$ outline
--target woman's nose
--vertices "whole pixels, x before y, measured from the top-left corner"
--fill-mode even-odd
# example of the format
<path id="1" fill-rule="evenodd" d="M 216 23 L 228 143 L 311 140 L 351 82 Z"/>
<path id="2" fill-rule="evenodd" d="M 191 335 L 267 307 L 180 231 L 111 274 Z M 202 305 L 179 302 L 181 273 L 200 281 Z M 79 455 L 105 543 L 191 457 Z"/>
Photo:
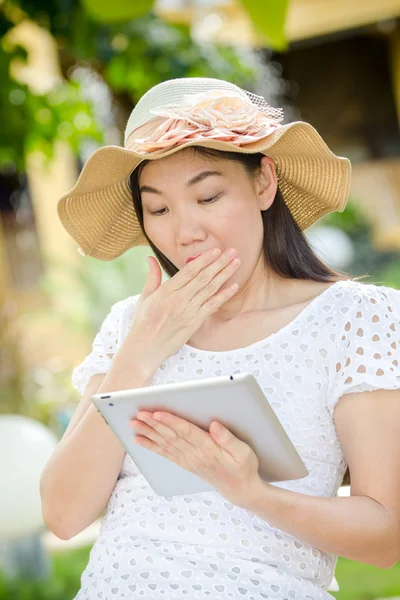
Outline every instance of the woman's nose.
<path id="1" fill-rule="evenodd" d="M 204 239 L 205 232 L 204 230 L 204 226 L 190 214 L 186 213 L 185 215 L 180 214 L 180 216 L 175 219 L 175 230 L 177 242 L 184 245 L 189 245 L 195 240 Z"/>

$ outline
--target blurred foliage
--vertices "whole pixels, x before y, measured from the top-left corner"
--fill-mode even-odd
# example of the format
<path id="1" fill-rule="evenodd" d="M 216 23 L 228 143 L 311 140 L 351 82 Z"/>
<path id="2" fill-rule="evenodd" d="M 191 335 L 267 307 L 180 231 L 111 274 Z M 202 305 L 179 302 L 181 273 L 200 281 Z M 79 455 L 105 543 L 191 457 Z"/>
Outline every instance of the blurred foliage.
<path id="1" fill-rule="evenodd" d="M 58 308 L 57 316 L 70 330 L 85 334 L 92 340 L 112 305 L 119 300 L 141 293 L 148 273 L 148 267 L 145 257 L 149 255 L 154 255 L 150 247 L 134 247 L 112 261 L 101 261 L 89 256 L 83 257 L 74 268 L 60 262 L 50 261 L 51 266 L 56 267 L 56 273 L 63 273 L 71 277 L 74 282 L 74 287 L 70 286 L 66 277 L 62 284 L 58 277 L 49 273 L 43 276 L 40 282 L 40 287 L 50 299 L 55 293 L 62 294 L 65 300 L 64 309 Z M 47 309 L 43 308 L 40 312 L 35 310 L 35 314 L 45 313 Z"/>
<path id="2" fill-rule="evenodd" d="M 45 159 L 45 163 L 49 164 L 54 154 L 54 141 L 58 139 L 66 141 L 75 153 L 79 152 L 82 142 L 90 139 L 102 144 L 104 137 L 94 119 L 91 106 L 80 97 L 79 83 L 71 81 L 61 83 L 47 95 L 35 95 L 25 86 L 14 83 L 4 76 L 4 55 L 0 54 L 0 76 L 3 84 L 0 89 L 0 107 L 5 109 L 5 116 L 2 126 L 0 137 L 0 169 L 6 172 L 13 171 L 23 172 L 25 168 L 26 155 L 31 152 L 37 151 L 41 153 Z"/>
<path id="3" fill-rule="evenodd" d="M 82 98 L 78 81 L 59 81 L 48 94 L 34 94 L 27 85 L 15 81 L 10 74 L 10 64 L 14 59 L 22 60 L 26 58 L 26 51 L 18 46 L 14 51 L 2 38 L 0 42 L 0 76 L 2 84 L 0 88 L 0 106 L 3 116 L 0 134 L 0 171 L 24 171 L 26 155 L 33 151 L 40 151 L 49 162 L 53 155 L 53 144 L 56 139 L 67 141 L 75 153 L 79 151 L 82 141 L 90 138 L 100 144 L 104 139 L 101 131 L 95 121 L 91 104 Z M 0 18 L 2 14 L 0 5 Z"/>
<path id="4" fill-rule="evenodd" d="M 24 367 L 22 363 L 17 335 L 13 328 L 15 314 L 8 303 L 2 306 L 0 314 L 0 412 L 5 413 L 14 412 L 12 413 L 20 414 L 24 412 L 23 384 L 23 373 Z"/>
<path id="5" fill-rule="evenodd" d="M 0 600 L 72 600 L 76 595 L 80 586 L 80 577 L 88 561 L 90 549 L 89 547 L 85 547 L 66 552 L 52 554 L 52 558 L 53 574 L 51 578 L 42 582 L 38 581 L 25 582 L 21 581 L 14 581 L 7 579 L 0 571 Z"/>
<path id="6" fill-rule="evenodd" d="M 83 14 L 88 19 L 103 25 L 114 24 L 121 24 L 147 14 L 152 11 L 156 0 L 115 0 L 111 2 L 105 0 L 3 0 L 5 5 L 18 6 L 31 18 L 46 26 L 50 25 L 55 32 L 63 31 L 66 27 L 68 16 L 74 13 Z M 256 30 L 265 41 L 265 45 L 276 50 L 281 50 L 286 47 L 284 28 L 289 0 L 262 0 L 239 0 L 252 20 Z M 199 6 L 202 1 L 198 0 Z"/>
<path id="7" fill-rule="evenodd" d="M 359 203 L 353 200 L 349 200 L 343 213 L 335 212 L 326 215 L 320 222 L 321 224 L 339 228 L 349 236 L 353 245 L 355 252 L 355 256 L 351 265 L 345 270 L 351 273 L 351 277 L 357 277 L 363 275 L 368 275 L 362 281 L 366 283 L 370 282 L 395 288 L 400 290 L 400 251 L 396 250 L 388 251 L 383 251 L 377 248 L 373 242 L 372 225 L 365 215 Z"/>
<path id="8" fill-rule="evenodd" d="M 280 51 L 287 49 L 287 40 L 285 36 L 284 27 L 289 4 L 289 0 L 270 1 L 268 7 L 266 6 L 267 2 L 258 0 L 240 0 L 243 5 L 252 19 L 256 32 L 264 39 L 266 45 Z"/>
<path id="9" fill-rule="evenodd" d="M 395 600 L 400 596 L 400 563 L 389 569 L 383 569 L 370 565 L 349 560 L 339 557 L 335 573 L 340 588 L 340 592 L 331 592 L 337 600 L 367 600 L 388 599 L 392 597 Z"/>
<path id="10" fill-rule="evenodd" d="M 286 49 L 287 45 L 284 30 L 284 25 L 289 4 L 289 0 L 264 0 L 261 2 L 258 0 L 240 0 L 243 6 L 252 20 L 255 29 L 262 39 L 263 38 L 266 46 L 279 50 Z M 155 0 L 136 0 L 134 3 L 130 0 L 115 0 L 111 3 L 107 0 L 82 0 L 83 5 L 91 17 L 96 20 L 103 23 L 112 23 L 126 21 L 130 20 L 147 13 L 154 7 Z"/>
<path id="11" fill-rule="evenodd" d="M 71 382 L 70 366 L 61 359 L 54 358 L 38 368 L 26 369 L 22 354 L 21 343 L 22 335 L 14 315 L 15 308 L 12 303 L 7 302 L 3 305 L 0 315 L 0 414 L 21 414 L 41 422 L 52 429 L 60 437 L 66 427 L 76 401 L 76 394 Z"/>
<path id="12" fill-rule="evenodd" d="M 0 600 L 72 600 L 78 592 L 80 585 L 80 577 L 88 562 L 91 547 L 87 546 L 72 550 L 52 553 L 54 572 L 50 580 L 39 583 L 8 582 L 0 573 Z M 352 561 L 339 557 L 335 574 L 341 588 L 339 592 L 330 592 L 338 600 L 374 600 L 381 598 L 398 597 L 400 593 L 400 563 L 391 569 L 382 569 L 369 565 Z"/>
<path id="13" fill-rule="evenodd" d="M 89 140 L 101 145 L 107 142 L 103 125 L 99 120 L 91 100 L 85 97 L 85 80 L 74 80 L 74 70 L 79 65 L 97 73 L 111 92 L 116 110 L 116 128 L 122 131 L 132 107 L 150 87 L 169 78 L 200 76 L 223 78 L 251 90 L 256 74 L 251 51 L 245 52 L 230 46 L 218 46 L 211 44 L 198 45 L 192 40 L 189 26 L 168 24 L 151 12 L 126 22 L 100 23 L 91 18 L 78 0 L 4 0 L 0 5 L 0 70 L 2 84 L 0 95 L 0 105 L 3 117 L 3 126 L 0 132 L 0 171 L 24 171 L 26 153 L 36 149 L 48 157 L 52 155 L 53 142 L 58 139 L 67 141 L 77 155 L 83 142 Z M 58 59 L 63 77 L 48 94 L 35 94 L 25 85 L 12 79 L 9 66 L 13 60 L 24 61 L 27 52 L 24 48 L 12 46 L 7 37 L 9 30 L 28 18 L 55 36 L 58 50 Z M 130 3 L 133 8 L 137 3 Z"/>
<path id="14" fill-rule="evenodd" d="M 82 4 L 90 16 L 92 16 L 95 20 L 106 23 L 113 22 L 118 22 L 130 20 L 147 13 L 153 8 L 154 0 L 135 0 L 135 3 L 130 0 L 114 0 L 111 2 L 108 0 L 82 0 Z"/>
<path id="15" fill-rule="evenodd" d="M 244 54 L 230 46 L 218 46 L 211 44 L 198 45 L 192 41 L 189 28 L 185 25 L 169 25 L 153 15 L 148 15 L 137 19 L 122 27 L 113 39 L 114 50 L 103 70 L 104 79 L 116 92 L 129 94 L 135 103 L 150 87 L 170 78 L 191 77 L 212 77 L 223 78 L 243 87 L 252 86 L 256 74 L 251 64 L 247 62 Z"/>

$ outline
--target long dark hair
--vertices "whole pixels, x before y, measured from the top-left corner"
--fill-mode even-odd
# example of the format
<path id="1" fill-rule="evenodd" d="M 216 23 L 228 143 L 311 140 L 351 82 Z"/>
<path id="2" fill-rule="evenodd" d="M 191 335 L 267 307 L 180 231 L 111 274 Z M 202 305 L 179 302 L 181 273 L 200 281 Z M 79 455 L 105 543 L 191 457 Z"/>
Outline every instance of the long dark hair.
<path id="1" fill-rule="evenodd" d="M 315 255 L 302 231 L 294 219 L 282 196 L 279 186 L 273 203 L 267 210 L 261 211 L 264 231 L 263 249 L 266 266 L 282 277 L 288 278 L 310 280 L 321 282 L 332 282 L 342 278 L 348 278 L 348 274 L 331 268 L 326 265 Z M 261 153 L 249 154 L 220 151 L 215 149 L 198 146 L 192 146 L 186 149 L 199 154 L 209 160 L 220 159 L 235 161 L 242 164 L 249 177 L 254 177 L 258 175 L 261 169 L 261 160 L 265 155 Z M 131 173 L 129 181 L 134 208 L 144 234 L 163 269 L 171 277 L 180 270 L 151 242 L 144 229 L 142 204 L 139 188 L 139 177 L 144 165 L 151 161 L 145 160 Z"/>

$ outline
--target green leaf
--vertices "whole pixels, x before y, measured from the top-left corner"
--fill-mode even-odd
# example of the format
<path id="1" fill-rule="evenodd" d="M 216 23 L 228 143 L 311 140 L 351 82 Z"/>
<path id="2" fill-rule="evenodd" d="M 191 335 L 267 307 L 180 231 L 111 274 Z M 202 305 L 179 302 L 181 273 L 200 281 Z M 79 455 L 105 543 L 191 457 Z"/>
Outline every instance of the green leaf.
<path id="1" fill-rule="evenodd" d="M 81 0 L 82 4 L 89 15 L 95 20 L 104 23 L 111 23 L 129 21 L 147 13 L 152 9 L 155 0 L 114 0 L 110 2 L 110 0 Z"/>
<path id="2" fill-rule="evenodd" d="M 287 49 L 287 42 L 284 31 L 285 20 L 289 3 L 289 0 L 265 0 L 261 2 L 259 0 L 240 0 L 247 11 L 253 22 L 256 31 L 265 41 L 268 46 L 279 51 Z"/>

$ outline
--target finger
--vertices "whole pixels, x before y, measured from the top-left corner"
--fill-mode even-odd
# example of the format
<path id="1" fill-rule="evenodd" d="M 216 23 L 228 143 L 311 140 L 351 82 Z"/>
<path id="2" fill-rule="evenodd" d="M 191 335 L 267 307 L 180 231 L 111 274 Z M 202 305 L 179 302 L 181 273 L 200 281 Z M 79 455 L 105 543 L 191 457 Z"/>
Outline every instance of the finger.
<path id="1" fill-rule="evenodd" d="M 209 435 L 201 430 L 205 436 L 197 444 L 192 444 L 192 442 L 182 435 L 190 435 L 190 423 L 182 419 L 179 419 L 188 426 L 187 430 L 184 424 L 181 428 L 181 436 L 171 427 L 165 425 L 157 420 L 152 419 L 151 413 L 144 413 L 141 410 L 140 417 L 148 421 L 156 429 L 161 429 L 174 440 L 170 442 L 166 440 L 161 444 L 163 448 L 175 456 L 177 464 L 195 473 L 198 471 L 199 467 L 203 465 L 205 460 L 207 461 L 211 453 L 215 456 L 215 450 L 218 451 L 218 446 L 212 442 L 212 451 L 206 449 L 210 444 L 211 439 Z M 170 422 L 174 421 L 170 418 Z M 204 442 L 208 442 L 206 445 Z"/>
<path id="2" fill-rule="evenodd" d="M 225 286 L 221 289 L 215 294 L 209 298 L 203 303 L 199 309 L 198 316 L 198 321 L 203 322 L 207 316 L 214 312 L 228 300 L 238 291 L 239 287 L 238 283 L 234 283 Z"/>
<path id="3" fill-rule="evenodd" d="M 217 421 L 213 421 L 210 425 L 209 431 L 212 437 L 218 445 L 229 453 L 236 462 L 242 463 L 253 451 L 249 445 L 238 438 L 227 428 L 221 423 Z"/>
<path id="4" fill-rule="evenodd" d="M 237 438 L 225 427 L 217 421 L 213 421 L 210 426 L 209 431 L 215 441 L 222 447 L 230 453 L 233 457 L 237 456 L 241 449 L 238 444 L 243 443 Z"/>
<path id="5" fill-rule="evenodd" d="M 180 460 L 173 454 L 167 449 L 158 445 L 158 444 L 151 440 L 145 437 L 137 436 L 135 439 L 135 443 L 140 446 L 150 450 L 174 462 L 180 466 Z"/>
<path id="6" fill-rule="evenodd" d="M 166 425 L 159 422 L 152 417 L 152 413 L 140 411 L 137 417 L 137 419 L 132 421 L 132 424 L 138 424 L 138 426 L 142 425 L 153 430 L 156 437 L 156 441 L 161 437 L 169 441 L 174 442 L 178 440 L 178 434 L 172 429 Z"/>
<path id="7" fill-rule="evenodd" d="M 237 254 L 236 248 L 231 248 L 222 253 L 222 249 L 215 248 L 205 252 L 182 268 L 170 281 L 175 280 L 174 284 L 174 291 L 185 287 L 189 293 L 191 299 L 197 292 L 210 282 L 216 274 L 222 270 Z M 213 253 L 218 251 L 218 255 Z M 178 281 L 178 287 L 175 285 Z"/>
<path id="8" fill-rule="evenodd" d="M 168 291 L 176 291 L 184 287 L 203 269 L 217 260 L 222 255 L 222 250 L 217 248 L 213 248 L 204 252 L 195 259 L 191 261 L 181 269 L 170 279 L 164 282 L 163 287 Z M 213 254 L 215 250 L 217 253 Z"/>
<path id="9" fill-rule="evenodd" d="M 157 422 L 167 426 L 176 432 L 179 437 L 177 444 L 178 444 L 183 453 L 189 451 L 197 455 L 203 453 L 213 453 L 216 448 L 214 443 L 207 432 L 194 424 L 171 413 L 160 411 L 156 411 L 153 415 L 154 420 Z M 186 445 L 182 444 L 181 439 Z"/>
<path id="10" fill-rule="evenodd" d="M 203 292 L 207 298 L 218 291 L 219 287 L 231 276 L 238 266 L 233 262 L 237 255 L 236 249 L 232 248 L 224 252 L 219 259 L 216 260 L 211 264 L 204 268 L 188 283 L 187 287 L 188 291 L 197 301 L 203 299 L 197 296 L 198 292 Z M 189 266 L 193 263 L 189 263 Z"/>
<path id="11" fill-rule="evenodd" d="M 165 450 L 174 456 L 176 460 L 182 460 L 181 452 L 177 446 L 175 441 L 178 437 L 176 433 L 169 429 L 167 436 L 149 424 L 138 419 L 139 420 L 132 420 L 130 425 L 138 431 L 140 435 L 137 434 L 135 438 L 141 445 L 145 445 L 143 441 L 149 440 L 155 443 L 156 445 Z"/>
<path id="12" fill-rule="evenodd" d="M 156 258 L 148 255 L 147 260 L 149 267 L 149 269 L 147 277 L 140 296 L 141 299 L 145 299 L 155 291 L 161 285 L 162 279 L 162 272 L 159 264 Z"/>
<path id="13" fill-rule="evenodd" d="M 195 299 L 199 301 L 201 305 L 208 301 L 208 300 L 218 292 L 223 290 L 222 286 L 227 283 L 230 277 L 232 277 L 239 267 L 240 265 L 240 259 L 236 257 L 232 260 L 206 285 L 201 289 L 199 291 L 195 297 Z"/>

